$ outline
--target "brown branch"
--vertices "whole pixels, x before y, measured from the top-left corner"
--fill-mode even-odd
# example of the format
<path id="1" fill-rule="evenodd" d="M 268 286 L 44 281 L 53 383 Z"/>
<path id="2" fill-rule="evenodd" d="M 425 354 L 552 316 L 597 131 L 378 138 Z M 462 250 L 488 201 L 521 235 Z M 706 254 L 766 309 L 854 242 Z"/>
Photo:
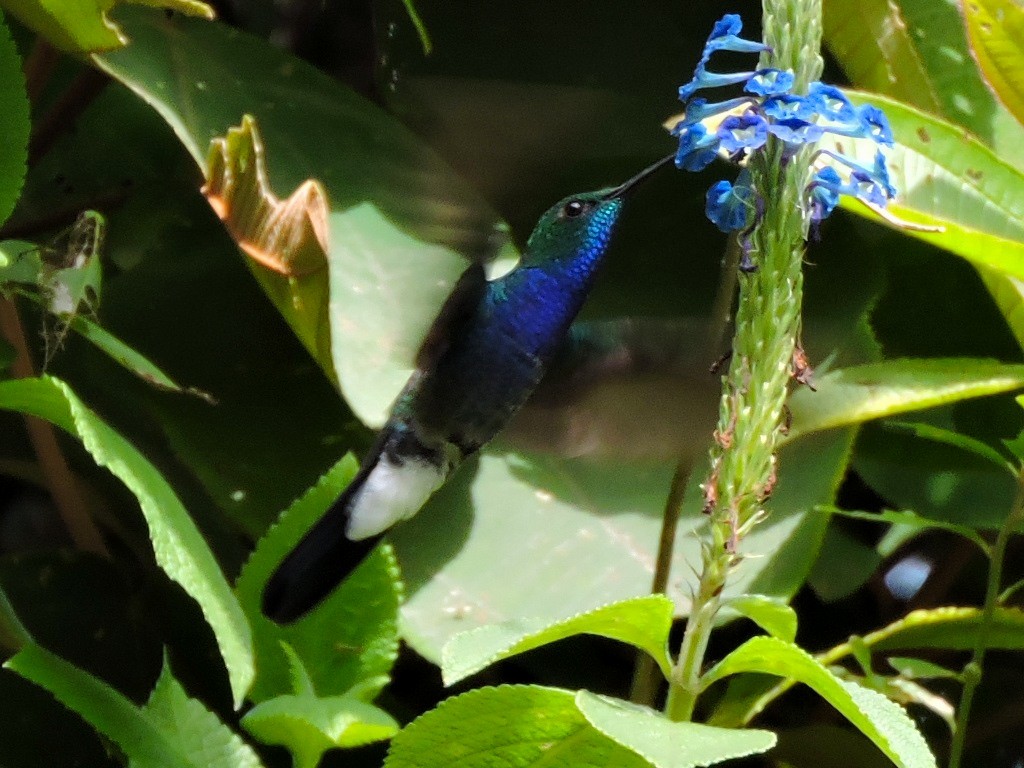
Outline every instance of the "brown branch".
<path id="1" fill-rule="evenodd" d="M 75 478 L 67 464 L 52 425 L 45 421 L 25 414 L 26 429 L 43 473 L 48 488 L 60 515 L 75 545 L 81 550 L 107 556 L 108 552 L 99 531 L 82 501 Z M 35 377 L 35 373 L 24 330 L 13 298 L 1 298 L 0 303 L 0 330 L 16 350 L 17 356 L 11 368 L 17 378 Z"/>
<path id="2" fill-rule="evenodd" d="M 46 113 L 36 123 L 29 147 L 29 166 L 33 166 L 50 150 L 57 140 L 99 95 L 109 82 L 109 76 L 88 66 L 79 74 L 57 98 Z"/>

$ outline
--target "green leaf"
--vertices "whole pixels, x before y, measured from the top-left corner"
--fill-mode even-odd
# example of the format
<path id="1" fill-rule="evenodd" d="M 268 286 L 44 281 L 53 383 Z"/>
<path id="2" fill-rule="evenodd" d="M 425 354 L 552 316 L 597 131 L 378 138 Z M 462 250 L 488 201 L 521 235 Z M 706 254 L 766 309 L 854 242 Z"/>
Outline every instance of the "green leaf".
<path id="1" fill-rule="evenodd" d="M 833 507 L 821 507 L 830 514 L 866 521 L 924 530 L 933 529 L 944 530 L 961 536 L 976 544 L 986 556 L 989 551 L 989 544 L 979 535 L 976 530 L 967 526 L 954 524 L 939 520 L 930 519 L 911 511 L 882 510 L 878 512 L 869 512 L 850 510 L 845 510 Z M 890 555 L 891 551 L 881 551 L 883 557 Z"/>
<path id="2" fill-rule="evenodd" d="M 873 363 L 832 371 L 815 380 L 816 392 L 804 387 L 795 393 L 789 401 L 793 419 L 787 442 L 811 432 L 854 424 L 910 411 L 928 408 L 965 399 L 1014 390 L 1024 386 L 1024 365 L 1012 365 L 989 360 L 967 359 L 900 359 Z"/>
<path id="3" fill-rule="evenodd" d="M 454 764 L 464 768 L 542 768 L 575 768 L 579 766 L 615 766 L 619 768 L 650 768 L 650 763 L 593 728 L 577 708 L 574 692 L 536 686 L 503 686 L 495 688 L 482 688 L 448 699 L 407 726 L 393 740 L 383 768 L 448 768 Z"/>
<path id="4" fill-rule="evenodd" d="M 314 177 L 328 193 L 329 268 L 302 275 L 284 275 L 250 259 L 248 263 L 270 298 L 326 372 L 335 374 L 351 407 L 364 422 L 378 426 L 413 368 L 413 358 L 435 314 L 471 258 L 487 259 L 507 240 L 506 230 L 479 195 L 453 173 L 432 150 L 394 118 L 324 74 L 263 42 L 222 26 L 125 11 L 118 17 L 137 44 L 97 58 L 99 66 L 151 104 L 173 129 L 200 167 L 205 167 L 211 141 L 239 123 L 244 114 L 253 114 L 262 136 L 269 183 L 280 199 Z M 293 141 L 297 128 L 305 135 L 302 142 Z"/>
<path id="5" fill-rule="evenodd" d="M 901 676 L 911 679 L 956 679 L 960 678 L 960 673 L 926 660 L 906 657 L 890 656 L 887 661 Z"/>
<path id="6" fill-rule="evenodd" d="M 771 636 L 789 642 L 795 641 L 797 629 L 797 614 L 786 602 L 775 597 L 755 594 L 746 594 L 729 598 L 722 604 L 753 621 Z"/>
<path id="7" fill-rule="evenodd" d="M 982 620 L 982 609 L 970 607 L 940 607 L 942 608 L 917 610 L 877 631 L 864 636 L 863 641 L 875 651 L 904 650 L 914 648 L 936 648 L 950 650 L 969 650 L 973 648 Z M 988 628 L 986 638 L 986 648 L 1009 650 L 1024 650 L 1024 612 L 1019 609 L 998 607 Z"/>
<path id="8" fill-rule="evenodd" d="M 128 39 L 119 27 L 106 15 L 117 0 L 3 0 L 3 6 L 23 23 L 45 38 L 54 46 L 69 53 L 88 53 L 119 48 L 127 44 Z M 214 11 L 210 6 L 197 0 L 133 0 L 141 4 L 171 10 L 184 14 L 198 16 L 208 20 L 214 18 Z"/>
<path id="9" fill-rule="evenodd" d="M 551 621 L 650 591 L 664 500 L 672 475 L 672 467 L 566 461 L 541 455 L 503 454 L 494 448 L 456 474 L 417 515 L 390 534 L 410 593 L 402 611 L 402 637 L 421 654 L 439 663 L 443 645 L 452 636 L 471 628 L 526 616 L 545 617 Z M 810 436 L 785 448 L 779 460 L 790 472 L 772 498 L 772 515 L 744 541 L 744 550 L 754 556 L 744 559 L 727 588 L 728 595 L 754 592 L 787 598 L 803 583 L 828 523 L 825 516 L 804 513 L 831 496 L 841 477 L 852 436 L 842 430 Z M 682 575 L 701 557 L 699 531 L 706 523 L 700 512 L 703 502 L 699 484 L 706 475 L 706 465 L 699 463 L 692 472 L 679 525 L 671 572 Z M 687 613 L 691 599 L 683 578 L 672 578 L 668 594 L 680 616 Z M 573 589 L 564 588 L 570 577 Z"/>
<path id="10" fill-rule="evenodd" d="M 211 400 L 210 396 L 194 388 L 184 387 L 176 382 L 145 356 L 100 325 L 89 318 L 79 315 L 70 321 L 70 328 L 122 366 L 153 386 L 174 392 L 194 395 L 207 400 Z"/>
<path id="11" fill-rule="evenodd" d="M 254 753 L 198 702 L 187 698 L 181 688 L 165 669 L 148 705 L 142 709 L 104 682 L 35 644 L 28 644 L 3 665 L 47 690 L 67 707 L 78 713 L 99 732 L 117 744 L 137 768 L 197 768 L 202 765 L 214 768 L 247 768 L 261 765 Z"/>
<path id="12" fill-rule="evenodd" d="M 109 427 L 85 406 L 65 383 L 51 377 L 23 379 L 0 382 L 0 408 L 30 414 L 49 421 L 78 438 L 99 465 L 107 468 L 136 495 L 148 526 L 157 562 L 166 573 L 197 601 L 213 631 L 226 666 L 236 707 L 240 705 L 255 675 L 251 633 L 244 614 L 206 542 L 171 487 L 151 463 L 120 435 Z"/>
<path id="13" fill-rule="evenodd" d="M 988 443 L 952 430 L 939 427 L 932 424 L 889 421 L 883 424 L 883 428 L 895 431 L 905 431 L 921 439 L 928 440 L 958 448 L 979 457 L 1008 472 L 1011 476 L 1016 477 L 1016 471 L 1007 459 Z"/>
<path id="14" fill-rule="evenodd" d="M 0 150 L 0 226 L 8 219 L 17 201 L 25 179 L 30 126 L 29 109 L 21 58 L 2 15 L 0 13 L 0 136 L 4 137 L 3 146 Z"/>
<path id="15" fill-rule="evenodd" d="M 259 672 L 249 697 L 257 702 L 294 691 L 289 678 L 289 661 L 280 643 L 285 642 L 295 651 L 319 695 L 344 694 L 356 685 L 370 684 L 361 690 L 363 698 L 373 698 L 386 681 L 398 652 L 397 614 L 403 592 L 394 558 L 388 546 L 379 548 L 317 608 L 296 623 L 283 627 L 267 619 L 261 612 L 261 592 L 272 571 L 351 481 L 358 468 L 352 455 L 343 458 L 281 515 L 280 521 L 266 533 L 243 568 L 235 586 L 239 600 L 252 625 Z"/>
<path id="16" fill-rule="evenodd" d="M 878 693 L 838 678 L 819 662 L 797 646 L 774 638 L 756 637 L 745 643 L 707 672 L 702 683 L 706 686 L 731 675 L 744 672 L 756 672 L 794 679 L 807 685 L 839 711 L 856 727 L 870 739 L 900 768 L 931 768 L 937 764 L 922 736 L 902 708 Z"/>
<path id="17" fill-rule="evenodd" d="M 179 682 L 175 679 L 165 655 L 162 671 L 143 711 L 172 743 L 176 745 L 189 765 L 202 766 L 210 768 L 258 768 L 262 764 L 253 749 L 221 722 L 218 717 L 199 701 L 189 697 Z"/>
<path id="18" fill-rule="evenodd" d="M 977 266 L 985 267 L 1016 277 L 1024 277 L 1024 173 L 958 126 L 886 97 L 861 93 L 854 95 L 856 101 L 874 104 L 885 111 L 898 144 L 886 153 L 892 181 L 898 191 L 897 198 L 885 209 L 893 216 L 924 227 L 940 227 L 942 231 L 904 230 L 907 234 L 961 256 Z M 819 146 L 854 158 L 870 167 L 878 147 L 871 140 L 852 140 L 827 134 Z M 844 201 L 844 207 L 880 222 L 885 221 L 854 199 Z"/>
<path id="19" fill-rule="evenodd" d="M 825 7 L 826 41 L 856 86 L 893 97 L 962 126 L 1017 167 L 1024 163 L 1024 126 L 998 102 L 981 78 L 970 49 L 961 10 L 963 4 L 957 0 L 830 0 Z"/>
<path id="20" fill-rule="evenodd" d="M 399 731 L 399 725 L 390 715 L 372 704 L 348 696 L 320 697 L 313 695 L 282 695 L 259 703 L 243 717 L 241 723 L 254 737 L 267 744 L 283 746 L 293 752 L 295 768 L 316 768 L 323 753 L 332 748 L 353 748 L 389 738 Z"/>
<path id="21" fill-rule="evenodd" d="M 962 4 L 970 45 L 983 77 L 1001 101 L 1020 123 L 1024 123 L 1024 9 L 1015 0 L 971 0 Z"/>
<path id="22" fill-rule="evenodd" d="M 671 663 L 667 650 L 668 635 L 672 625 L 674 607 L 672 601 L 662 595 L 649 595 L 607 605 L 557 621 L 539 618 L 516 619 L 500 624 L 482 626 L 455 636 L 445 644 L 442 653 L 442 674 L 445 685 L 452 685 L 498 661 L 577 634 L 592 634 L 624 642 L 648 653 L 657 662 L 666 678 L 671 674 Z"/>
<path id="23" fill-rule="evenodd" d="M 850 595 L 865 584 L 882 561 L 882 556 L 872 547 L 862 542 L 838 526 L 830 525 L 826 534 L 819 556 L 808 579 L 808 583 L 820 599 L 827 603 L 838 601 Z"/>
<path id="24" fill-rule="evenodd" d="M 623 746 L 639 755 L 657 768 L 696 768 L 767 751 L 776 744 L 776 735 L 770 731 L 749 729 L 727 729 L 687 722 L 674 722 L 647 708 L 581 690 L 576 696 L 576 705 L 590 724 L 599 731 Z"/>

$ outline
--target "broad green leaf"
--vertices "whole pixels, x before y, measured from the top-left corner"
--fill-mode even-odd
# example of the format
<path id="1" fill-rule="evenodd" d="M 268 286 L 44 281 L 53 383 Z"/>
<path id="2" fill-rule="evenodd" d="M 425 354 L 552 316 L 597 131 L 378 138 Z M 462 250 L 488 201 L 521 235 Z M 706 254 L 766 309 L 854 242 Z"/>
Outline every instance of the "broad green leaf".
<path id="1" fill-rule="evenodd" d="M 1001 157 L 1018 166 L 1024 163 L 1024 126 L 998 102 L 983 81 L 970 49 L 959 0 L 830 0 L 825 5 L 826 41 L 856 86 L 893 97 L 962 126 L 995 150 Z"/>
<path id="2" fill-rule="evenodd" d="M 447 768 L 455 764 L 463 768 L 569 768 L 580 766 L 615 766 L 619 768 L 650 768 L 649 762 L 601 733 L 589 724 L 577 706 L 573 692 L 536 686 L 503 686 L 495 688 L 482 688 L 448 699 L 407 726 L 392 741 L 384 768 Z"/>
<path id="3" fill-rule="evenodd" d="M 906 230 L 907 234 L 959 255 L 979 267 L 986 267 L 1017 278 L 1024 278 L 1024 172 L 956 125 L 881 95 L 854 94 L 857 101 L 870 103 L 882 109 L 890 121 L 897 144 L 887 155 L 892 182 L 898 190 L 897 198 L 886 207 L 889 213 L 906 221 L 925 226 L 940 227 L 941 231 Z M 819 146 L 850 156 L 871 167 L 877 148 L 874 142 L 826 135 Z M 847 200 L 843 205 L 852 211 L 883 221 L 857 201 Z"/>
<path id="4" fill-rule="evenodd" d="M 28 644 L 3 665 L 47 690 L 64 705 L 78 713 L 98 731 L 117 745 L 137 768 L 237 768 L 255 767 L 260 764 L 254 753 L 198 702 L 189 700 L 173 678 L 162 676 L 154 692 L 157 704 L 152 712 L 149 705 L 141 708 L 104 682 L 35 644 Z M 169 726 L 168 717 L 187 716 L 187 721 Z M 212 737 L 210 753 L 205 751 L 201 740 Z M 186 728 L 187 735 L 184 739 L 180 727 Z"/>
<path id="5" fill-rule="evenodd" d="M 320 697 L 310 695 L 282 695 L 259 703 L 244 716 L 240 724 L 262 743 L 286 747 L 293 754 L 295 768 L 316 768 L 323 753 L 332 748 L 353 748 L 390 738 L 400 730 L 398 723 L 388 714 L 376 706 L 349 696 Z"/>
<path id="6" fill-rule="evenodd" d="M 900 768 L 931 768 L 937 764 L 923 737 L 903 710 L 882 695 L 854 683 L 841 680 L 818 661 L 797 646 L 774 638 L 758 637 L 745 643 L 708 671 L 703 679 L 706 686 L 736 673 L 753 672 L 789 678 L 806 684 L 839 711 L 859 730 L 875 743 Z"/>
<path id="7" fill-rule="evenodd" d="M 774 597 L 755 594 L 744 594 L 727 599 L 722 606 L 737 612 L 754 622 L 771 636 L 789 642 L 795 641 L 797 629 L 797 614 L 786 602 Z"/>
<path id="8" fill-rule="evenodd" d="M 118 0 L 3 0 L 3 6 L 27 26 L 48 40 L 53 46 L 70 53 L 88 53 L 119 48 L 128 43 L 128 38 L 117 24 L 108 17 L 108 12 Z M 208 20 L 214 18 L 214 11 L 210 6 L 198 0 L 128 0 L 136 3 L 201 17 Z"/>
<path id="9" fill-rule="evenodd" d="M 390 534 L 410 593 L 402 611 L 402 637 L 425 657 L 440 662 L 442 646 L 452 636 L 475 627 L 530 616 L 556 621 L 606 603 L 627 599 L 650 591 L 665 495 L 671 480 L 672 468 L 569 461 L 517 453 L 499 454 L 496 449 L 461 469 L 414 518 Z M 772 515 L 744 541 L 745 558 L 727 587 L 728 595 L 752 592 L 787 598 L 802 584 L 827 526 L 826 516 L 806 514 L 822 498 L 830 498 L 841 476 L 852 435 L 842 430 L 811 436 L 786 447 L 779 460 L 789 473 L 772 498 Z M 700 559 L 700 531 L 706 524 L 699 485 L 706 475 L 705 465 L 699 463 L 692 473 L 679 523 L 668 596 L 681 616 L 690 608 L 689 567 Z"/>
<path id="10" fill-rule="evenodd" d="M 902 359 L 873 363 L 832 371 L 815 380 L 816 392 L 804 387 L 793 394 L 789 402 L 793 418 L 788 441 L 811 432 L 854 424 L 910 411 L 923 409 L 964 399 L 1015 390 L 1024 386 L 1024 365 L 1004 364 L 989 360 L 961 359 Z"/>
<path id="11" fill-rule="evenodd" d="M 260 608 L 262 589 L 275 567 L 345 488 L 357 471 L 356 461 L 349 455 L 341 460 L 281 515 L 280 521 L 266 533 L 243 568 L 236 585 L 239 600 L 253 628 L 258 674 L 249 698 L 258 702 L 294 691 L 289 681 L 289 662 L 280 642 L 285 641 L 296 653 L 320 696 L 341 695 L 358 685 L 370 684 L 362 689 L 363 698 L 373 698 L 383 686 L 395 660 L 398 647 L 397 622 L 402 593 L 397 567 L 389 548 L 379 548 L 315 610 L 290 626 L 280 626 L 264 617 Z"/>
<path id="12" fill-rule="evenodd" d="M 829 0 L 824 6 L 824 33 L 830 51 L 841 63 L 850 81 L 863 88 L 884 93 L 933 112 L 940 111 L 939 96 L 934 89 L 924 62 L 917 51 L 914 40 L 900 14 L 899 5 L 888 0 Z"/>
<path id="13" fill-rule="evenodd" d="M 329 208 L 329 269 L 290 278 L 249 259 L 249 264 L 261 285 L 326 372 L 335 373 L 346 398 L 362 421 L 378 426 L 412 368 L 413 357 L 428 327 L 453 284 L 472 258 L 489 258 L 506 238 L 495 216 L 478 195 L 465 184 L 425 144 L 392 117 L 322 73 L 267 44 L 219 25 L 125 11 L 118 17 L 137 44 L 97 58 L 98 65 L 150 103 L 171 126 L 200 167 L 205 167 L 210 142 L 250 113 L 262 135 L 270 188 L 283 200 L 304 182 L 315 178 L 326 191 Z M 293 141 L 297 128 L 303 133 L 303 142 Z"/>
<path id="14" fill-rule="evenodd" d="M 1020 123 L 1024 123 L 1024 8 L 1014 0 L 969 0 L 963 3 L 963 11 L 970 45 L 983 77 L 1001 101 Z"/>
<path id="15" fill-rule="evenodd" d="M 638 754 L 657 768 L 695 768 L 768 751 L 776 744 L 776 735 L 770 731 L 749 729 L 727 729 L 687 722 L 674 722 L 649 709 L 616 699 L 581 691 L 576 696 L 576 705 L 590 724 L 599 731 L 628 749 Z"/>
<path id="16" fill-rule="evenodd" d="M 649 654 L 657 663 L 667 678 L 671 673 L 671 663 L 667 650 L 668 635 L 672 625 L 674 609 L 673 602 L 663 595 L 649 595 L 607 605 L 557 621 L 531 618 L 516 619 L 499 624 L 482 626 L 455 636 L 445 644 L 442 653 L 442 673 L 445 685 L 452 685 L 498 661 L 574 635 L 589 634 L 605 637 L 629 644 Z"/>
<path id="17" fill-rule="evenodd" d="M 254 750 L 220 721 L 218 717 L 199 701 L 189 697 L 179 682 L 175 679 L 165 655 L 163 668 L 150 697 L 143 710 L 144 716 L 148 717 L 179 750 L 189 765 L 202 766 L 206 768 L 259 768 L 261 763 Z M 129 765 L 141 767 L 145 762 L 133 759 Z"/>
<path id="18" fill-rule="evenodd" d="M 156 561 L 166 573 L 197 601 L 213 631 L 226 666 L 236 707 L 240 705 L 254 678 L 252 638 L 245 616 L 207 544 L 172 489 L 154 466 L 120 435 L 109 427 L 83 404 L 65 383 L 50 377 L 0 382 L 0 408 L 30 414 L 49 421 L 78 438 L 99 465 L 107 468 L 135 494 L 148 525 Z"/>
<path id="19" fill-rule="evenodd" d="M 30 126 L 28 101 L 26 93 L 21 58 L 1 13 L 0 15 L 0 136 L 4 137 L 2 149 L 0 149 L 0 224 L 4 223 L 11 213 L 18 199 L 26 175 L 27 150 Z M 0 267 L 4 266 L 0 260 Z"/>

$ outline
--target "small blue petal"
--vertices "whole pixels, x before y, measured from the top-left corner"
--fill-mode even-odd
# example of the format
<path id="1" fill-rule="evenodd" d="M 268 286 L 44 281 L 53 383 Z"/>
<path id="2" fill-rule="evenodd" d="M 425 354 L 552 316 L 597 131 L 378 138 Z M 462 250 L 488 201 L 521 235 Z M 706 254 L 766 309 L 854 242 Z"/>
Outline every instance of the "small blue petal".
<path id="1" fill-rule="evenodd" d="M 849 194 L 875 202 L 877 198 L 876 190 L 884 196 L 886 200 L 895 197 L 897 189 L 891 184 L 885 157 L 881 151 L 876 152 L 872 168 L 868 168 L 845 156 L 828 150 L 820 150 L 819 154 L 827 156 L 850 169 L 851 173 L 851 183 L 847 189 L 841 190 L 845 194 Z M 868 181 L 876 188 L 870 191 L 867 186 Z M 869 193 L 871 197 L 864 197 L 861 191 Z M 884 201 L 876 204 L 885 205 Z"/>
<path id="2" fill-rule="evenodd" d="M 753 73 L 749 72 L 731 73 L 712 73 L 698 67 L 693 80 L 679 88 L 679 97 L 685 104 L 697 90 L 713 88 L 745 82 Z"/>
<path id="3" fill-rule="evenodd" d="M 878 143 L 891 148 L 894 144 L 893 135 L 888 120 L 882 111 L 872 105 L 864 105 L 857 109 L 857 118 L 864 127 L 868 136 Z"/>
<path id="4" fill-rule="evenodd" d="M 822 127 L 804 120 L 792 118 L 773 121 L 768 127 L 768 131 L 787 144 L 809 144 L 817 142 L 824 133 Z"/>
<path id="5" fill-rule="evenodd" d="M 879 207 L 884 207 L 889 199 L 883 186 L 876 178 L 860 171 L 852 171 L 850 185 L 853 196 Z"/>
<path id="6" fill-rule="evenodd" d="M 886 157 L 881 151 L 877 151 L 875 156 L 874 169 L 874 178 L 884 187 L 888 199 L 894 199 L 897 195 L 897 189 L 891 182 L 888 169 Z"/>
<path id="7" fill-rule="evenodd" d="M 818 82 L 812 82 L 808 90 L 808 98 L 815 104 L 817 112 L 827 120 L 839 122 L 852 122 L 857 120 L 857 114 L 853 105 L 841 90 L 835 87 Z"/>
<path id="8" fill-rule="evenodd" d="M 748 113 L 741 116 L 731 116 L 722 121 L 716 133 L 721 142 L 721 146 L 731 154 L 743 150 L 756 150 L 767 142 L 769 126 L 762 116 L 752 113 Z"/>
<path id="9" fill-rule="evenodd" d="M 816 172 L 808 188 L 810 196 L 810 217 L 813 222 L 819 222 L 828 217 L 838 204 L 843 185 L 839 175 L 832 167 L 825 167 Z"/>
<path id="10" fill-rule="evenodd" d="M 692 125 L 677 126 L 673 133 L 679 136 L 680 142 L 675 161 L 676 167 L 693 172 L 700 171 L 707 167 L 716 157 L 720 139 L 714 134 L 708 134 L 707 130 L 700 122 Z"/>
<path id="11" fill-rule="evenodd" d="M 753 103 L 754 100 L 749 97 L 738 97 L 722 102 L 709 103 L 705 98 L 696 98 L 689 102 L 687 106 L 683 123 L 687 125 L 701 121 L 711 116 L 730 111 L 740 106 Z"/>
<path id="12" fill-rule="evenodd" d="M 705 57 L 715 50 L 726 50 L 735 52 L 748 53 L 758 52 L 768 49 L 765 45 L 759 42 L 746 40 L 738 37 L 742 29 L 742 20 L 737 14 L 726 14 L 722 19 L 716 22 L 704 48 Z"/>
<path id="13" fill-rule="evenodd" d="M 746 92 L 764 97 L 787 93 L 792 87 L 794 83 L 794 76 L 792 72 L 771 68 L 759 70 L 748 80 L 744 88 Z"/>
<path id="14" fill-rule="evenodd" d="M 713 28 L 708 40 L 712 40 L 728 36 L 737 35 L 742 31 L 742 18 L 737 14 L 726 14 L 714 24 Z"/>
<path id="15" fill-rule="evenodd" d="M 816 107 L 808 98 L 790 94 L 779 94 L 771 96 L 764 101 L 762 109 L 765 115 L 776 120 L 798 119 L 809 122 L 816 114 Z"/>
<path id="16" fill-rule="evenodd" d="M 709 190 L 706 196 L 706 215 L 722 232 L 740 231 L 746 227 L 753 205 L 754 191 L 749 185 L 749 175 L 742 171 L 735 185 L 725 180 L 717 182 Z"/>

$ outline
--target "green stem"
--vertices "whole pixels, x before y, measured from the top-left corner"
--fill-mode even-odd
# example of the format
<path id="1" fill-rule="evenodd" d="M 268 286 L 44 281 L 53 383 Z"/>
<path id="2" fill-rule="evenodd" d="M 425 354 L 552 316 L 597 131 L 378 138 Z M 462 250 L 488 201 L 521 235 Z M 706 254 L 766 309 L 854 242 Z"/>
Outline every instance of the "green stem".
<path id="1" fill-rule="evenodd" d="M 967 726 L 974 695 L 982 677 L 984 659 L 996 609 L 998 604 L 1005 554 L 1010 537 L 1024 522 L 1024 468 L 1017 477 L 1017 493 L 1012 506 L 998 533 L 992 549 L 982 619 L 975 641 L 971 659 L 963 669 L 964 683 L 958 708 L 955 729 L 950 751 L 948 768 L 959 768 L 965 747 Z"/>
<path id="2" fill-rule="evenodd" d="M 782 145 L 773 139 L 749 163 L 752 183 L 765 210 L 751 235 L 750 250 L 757 271 L 741 276 L 731 363 L 723 384 L 718 425 L 710 458 L 711 473 L 703 485 L 712 540 L 705 543 L 702 569 L 669 690 L 666 712 L 672 720 L 683 721 L 691 719 L 700 690 L 704 657 L 729 572 L 741 561 L 740 543 L 744 535 L 766 515 L 762 506 L 775 482 L 775 451 L 782 437 L 782 420 L 799 328 L 802 299 L 802 263 L 808 224 L 805 208 L 805 190 L 810 174 L 808 148 L 784 160 Z M 795 77 L 795 92 L 803 92 L 821 73 L 821 0 L 763 0 L 763 36 L 770 49 L 762 54 L 759 66 L 792 70 Z"/>

